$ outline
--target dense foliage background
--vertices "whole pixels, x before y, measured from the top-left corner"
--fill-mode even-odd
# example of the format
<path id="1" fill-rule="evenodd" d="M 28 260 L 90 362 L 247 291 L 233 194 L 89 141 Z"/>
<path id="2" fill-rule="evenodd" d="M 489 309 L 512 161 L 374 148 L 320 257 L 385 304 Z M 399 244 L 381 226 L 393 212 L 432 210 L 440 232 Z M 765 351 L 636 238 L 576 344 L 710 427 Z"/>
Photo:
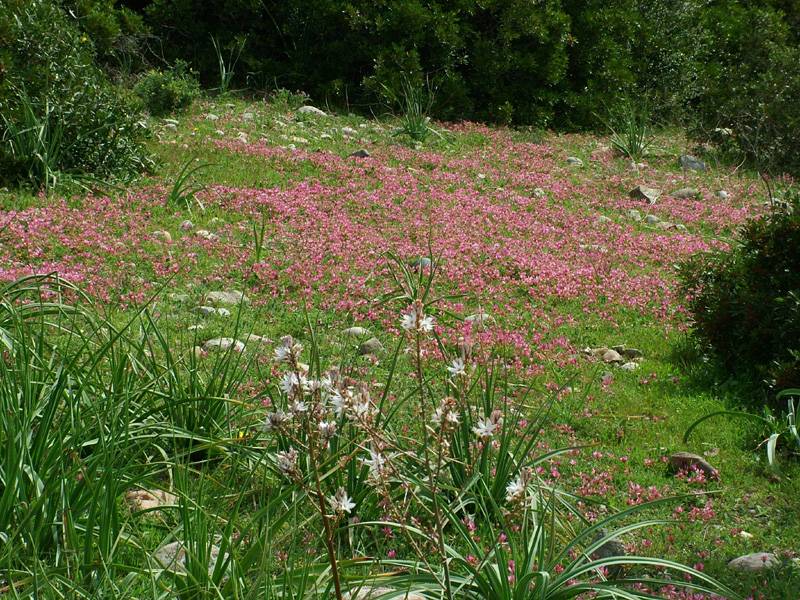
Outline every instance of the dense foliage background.
<path id="1" fill-rule="evenodd" d="M 107 75 L 119 80 L 156 68 L 169 70 L 177 61 L 185 61 L 207 88 L 221 88 L 218 47 L 232 71 L 233 88 L 305 90 L 316 102 L 355 111 L 386 110 L 388 90 L 398 90 L 404 79 L 431 87 L 435 100 L 433 111 L 437 117 L 573 129 L 597 127 L 599 114 L 607 114 L 624 96 L 645 102 L 658 122 L 686 125 L 699 140 L 723 142 L 739 155 L 743 153 L 761 170 L 800 172 L 800 149 L 795 132 L 800 124 L 800 3 L 795 0 L 487 0 L 114 0 L 0 0 L 0 36 L 15 35 L 14 15 L 26 6 L 35 6 L 38 22 L 25 27 L 38 33 L 39 47 L 32 49 L 13 39 L 4 39 L 0 68 L 0 101 L 7 107 L 16 89 L 8 81 L 28 80 L 51 81 L 34 75 L 42 65 L 27 63 L 27 55 L 58 54 L 54 60 L 69 62 L 63 40 L 82 39 L 81 47 Z M 720 141 L 718 132 L 729 129 L 733 134 Z M 50 10 L 62 13 L 58 18 L 46 17 Z M 144 104 L 152 102 L 152 88 Z"/>

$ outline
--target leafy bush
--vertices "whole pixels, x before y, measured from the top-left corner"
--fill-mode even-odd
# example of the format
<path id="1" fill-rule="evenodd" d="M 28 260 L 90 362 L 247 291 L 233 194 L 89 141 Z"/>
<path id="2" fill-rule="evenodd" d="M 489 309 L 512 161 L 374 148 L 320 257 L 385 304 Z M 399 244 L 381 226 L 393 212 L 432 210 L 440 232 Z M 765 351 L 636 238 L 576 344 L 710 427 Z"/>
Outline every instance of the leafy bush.
<path id="1" fill-rule="evenodd" d="M 0 12 L 0 55 L 0 111 L 3 115 L 0 133 L 0 163 L 5 181 L 27 180 L 36 187 L 53 183 L 52 176 L 61 173 L 100 176 L 126 176 L 142 170 L 149 164 L 140 140 L 144 132 L 130 103 L 110 83 L 93 61 L 92 45 L 87 36 L 80 34 L 74 22 L 51 0 L 3 0 Z M 43 127 L 59 136 L 47 135 L 46 140 L 37 133 Z M 40 152 L 43 146 L 49 147 L 46 159 Z M 28 143 L 38 136 L 43 144 Z M 46 170 L 36 166 L 45 163 Z"/>
<path id="2" fill-rule="evenodd" d="M 764 218 L 754 218 L 744 227 L 732 251 L 698 257 L 683 266 L 682 276 L 696 335 L 732 373 L 749 375 L 775 389 L 800 387 L 800 270 L 800 199 L 796 193 L 785 208 L 776 208 Z"/>
<path id="3" fill-rule="evenodd" d="M 141 98 L 147 110 L 154 116 L 162 116 L 189 107 L 194 99 L 199 95 L 199 84 L 195 75 L 184 61 L 178 60 L 170 70 L 164 71 L 152 70 L 143 75 L 134 88 L 135 93 Z"/>

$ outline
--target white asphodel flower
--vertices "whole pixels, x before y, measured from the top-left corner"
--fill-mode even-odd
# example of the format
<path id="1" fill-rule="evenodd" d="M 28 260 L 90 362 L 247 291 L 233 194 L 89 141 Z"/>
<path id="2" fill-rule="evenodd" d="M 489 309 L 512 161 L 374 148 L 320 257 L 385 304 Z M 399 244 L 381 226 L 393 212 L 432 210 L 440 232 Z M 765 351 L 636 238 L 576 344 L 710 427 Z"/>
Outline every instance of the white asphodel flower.
<path id="1" fill-rule="evenodd" d="M 276 457 L 277 467 L 282 473 L 287 475 L 295 472 L 298 455 L 297 450 L 291 448 L 287 451 L 281 451 L 277 452 Z"/>
<path id="2" fill-rule="evenodd" d="M 346 490 L 343 487 L 339 487 L 335 495 L 329 497 L 328 502 L 332 510 L 337 514 L 346 513 L 350 513 L 355 506 L 355 504 L 347 494 Z"/>
<path id="3" fill-rule="evenodd" d="M 303 347 L 300 343 L 294 341 L 292 337 L 287 335 L 282 338 L 280 345 L 275 348 L 274 353 L 274 358 L 276 362 L 290 362 L 290 358 L 296 361 L 298 359 Z"/>
<path id="4" fill-rule="evenodd" d="M 499 424 L 490 418 L 487 419 L 481 418 L 477 420 L 477 425 L 473 427 L 473 431 L 478 437 L 486 439 L 493 437 Z"/>
<path id="5" fill-rule="evenodd" d="M 448 371 L 453 377 L 465 375 L 465 364 L 463 359 L 457 356 L 447 368 Z"/>
<path id="6" fill-rule="evenodd" d="M 404 314 L 401 319 L 401 326 L 408 331 L 416 330 L 426 332 L 432 331 L 435 323 L 434 317 L 424 315 L 421 310 L 418 311 L 416 307 L 412 306 L 407 313 Z"/>
<path id="7" fill-rule="evenodd" d="M 508 502 L 512 502 L 516 500 L 524 494 L 526 488 L 521 479 L 521 477 L 517 477 L 516 479 L 508 483 L 506 487 L 506 499 Z"/>

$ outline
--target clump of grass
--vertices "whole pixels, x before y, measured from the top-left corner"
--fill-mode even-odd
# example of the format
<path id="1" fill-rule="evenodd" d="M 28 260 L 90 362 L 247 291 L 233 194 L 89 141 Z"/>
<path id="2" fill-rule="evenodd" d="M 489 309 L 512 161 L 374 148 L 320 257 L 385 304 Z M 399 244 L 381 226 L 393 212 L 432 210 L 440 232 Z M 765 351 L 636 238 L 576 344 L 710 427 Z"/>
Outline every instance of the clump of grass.
<path id="1" fill-rule="evenodd" d="M 391 106 L 398 108 L 399 112 L 400 125 L 394 135 L 405 135 L 415 142 L 422 143 L 426 141 L 431 134 L 441 138 L 442 136 L 431 124 L 430 113 L 434 103 L 435 94 L 430 82 L 426 79 L 425 85 L 415 83 L 409 76 L 404 74 L 399 82 L 399 90 L 384 83 L 380 84 L 384 94 Z"/>
<path id="2" fill-rule="evenodd" d="M 650 130 L 650 119 L 646 104 L 642 103 L 637 104 L 632 99 L 625 99 L 610 117 L 601 120 L 611 133 L 611 142 L 612 148 L 636 163 L 641 161 L 654 140 Z"/>

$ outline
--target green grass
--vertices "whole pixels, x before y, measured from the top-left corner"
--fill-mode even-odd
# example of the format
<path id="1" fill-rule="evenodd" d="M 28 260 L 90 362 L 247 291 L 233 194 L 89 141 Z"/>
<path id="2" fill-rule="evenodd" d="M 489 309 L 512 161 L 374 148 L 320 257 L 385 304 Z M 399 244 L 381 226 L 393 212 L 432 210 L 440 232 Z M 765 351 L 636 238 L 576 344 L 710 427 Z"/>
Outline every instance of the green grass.
<path id="1" fill-rule="evenodd" d="M 153 321 L 128 309 L 100 307 L 114 327 L 125 330 L 123 347 L 93 346 L 88 337 L 76 341 L 57 336 L 59 343 L 86 345 L 84 360 L 102 362 L 107 371 L 94 373 L 87 384 L 97 405 L 81 415 L 56 414 L 66 432 L 78 422 L 70 448 L 85 448 L 109 441 L 109 447 L 94 464 L 99 488 L 78 491 L 78 501 L 91 503 L 113 487 L 112 499 L 133 484 L 168 487 L 175 483 L 182 499 L 179 509 L 165 511 L 163 518 L 133 514 L 120 503 L 103 505 L 95 532 L 71 531 L 69 552 L 60 556 L 47 546 L 52 537 L 46 525 L 18 526 L 14 543 L 37 557 L 22 568 L 7 549 L 0 557 L 11 575 L 0 579 L 0 591 L 24 598 L 39 584 L 40 597 L 167 597 L 164 584 L 145 570 L 150 550 L 181 533 L 208 544 L 236 529 L 237 539 L 263 539 L 238 558 L 227 584 L 216 574 L 208 582 L 202 569 L 193 572 L 197 581 L 179 580 L 185 598 L 215 597 L 214 584 L 224 590 L 223 598 L 275 597 L 283 578 L 294 576 L 285 561 L 301 565 L 320 554 L 321 544 L 309 539 L 308 514 L 289 499 L 269 497 L 276 482 L 249 441 L 256 439 L 264 387 L 271 376 L 270 345 L 239 357 L 215 355 L 195 362 L 190 351 L 199 341 L 237 331 L 262 335 L 277 341 L 282 334 L 308 339 L 307 321 L 301 309 L 273 298 L 232 311 L 231 317 L 199 317 L 188 312 L 209 290 L 220 289 L 214 257 L 200 254 L 191 273 L 176 273 L 151 308 Z M 577 484 L 577 469 L 610 469 L 616 492 L 596 499 L 611 508 L 624 509 L 624 492 L 630 480 L 642 486 L 671 486 L 677 494 L 692 489 L 675 480 L 663 465 L 646 466 L 645 462 L 679 449 L 711 454 L 709 462 L 724 465 L 714 491 L 715 519 L 673 529 L 677 542 L 655 533 L 648 554 L 691 563 L 704 562 L 706 571 L 742 593 L 757 585 L 770 598 L 791 598 L 800 585 L 798 571 L 789 567 L 763 578 L 743 578 L 726 570 L 726 560 L 754 551 L 798 551 L 800 468 L 796 457 L 783 456 L 778 474 L 767 467 L 762 449 L 755 450 L 762 432 L 743 421 L 719 420 L 701 425 L 685 446 L 682 434 L 700 416 L 735 404 L 743 388 L 716 378 L 697 358 L 684 351 L 685 336 L 633 310 L 617 310 L 617 326 L 582 312 L 579 300 L 547 307 L 579 320 L 549 333 L 566 335 L 576 347 L 623 344 L 641 349 L 646 356 L 639 370 L 630 373 L 614 370 L 614 387 L 601 395 L 599 378 L 606 369 L 581 358 L 560 370 L 555 365 L 532 385 L 544 394 L 544 381 L 553 376 L 575 387 L 575 393 L 554 407 L 555 423 L 571 425 L 578 441 L 614 455 L 595 463 L 584 454 L 576 469 L 564 468 L 565 482 Z M 331 183 L 335 177 L 309 161 L 270 160 L 221 149 L 210 143 L 221 129 L 228 138 L 243 130 L 252 142 L 263 135 L 273 144 L 291 143 L 281 135 L 314 137 L 308 148 L 345 156 L 363 145 L 338 135 L 320 140 L 319 132 L 347 126 L 364 133 L 367 148 L 404 145 L 392 135 L 396 122 L 372 122 L 355 116 L 294 120 L 270 104 L 227 99 L 197 103 L 174 133 L 151 122 L 158 135 L 151 148 L 158 158 L 158 169 L 134 186 L 169 185 L 190 157 L 212 165 L 193 174 L 194 185 L 282 189 L 300 181 Z M 352 324 L 350 315 L 308 307 L 322 354 L 330 360 L 354 361 L 360 373 L 384 382 L 390 365 L 354 358 L 356 341 L 342 339 L 338 331 Z M 191 218 L 199 229 L 219 218 L 232 228 L 232 247 L 254 248 L 250 221 L 221 210 L 165 206 L 150 213 L 152 228 L 176 231 L 181 219 Z M 458 156 L 486 149 L 488 165 L 492 162 L 488 139 L 480 133 L 429 136 L 422 151 Z M 516 140 L 553 145 L 560 153 L 588 158 L 595 140 L 586 136 L 559 137 L 539 132 L 514 132 Z M 686 144 L 673 132 L 661 133 L 648 158 L 653 168 L 679 175 L 674 153 Z M 18 210 L 56 200 L 18 191 L 0 193 L 0 208 Z M 156 432 L 168 441 L 166 448 L 146 440 L 115 444 L 114 436 L 137 436 L 169 422 L 178 430 Z M 51 522 L 58 522 L 64 499 L 52 488 L 40 506 Z M 124 419 L 112 420 L 121 407 L 135 414 L 142 430 L 120 432 Z M 44 352 L 37 370 L 25 376 L 31 382 L 54 376 Z M 542 438 L 554 448 L 570 441 L 569 436 L 549 427 Z M 74 481 L 80 468 L 78 462 L 61 466 L 60 481 Z M 368 323 L 387 349 L 395 347 L 394 334 Z M 420 182 L 425 182 L 426 161 L 414 158 L 395 165 L 421 169 Z M 624 161 L 616 161 L 601 173 L 603 177 L 625 173 Z M 36 429 L 21 417 L 8 425 L 23 431 Z M 705 183 L 721 187 L 727 181 L 712 172 Z M 188 304 L 169 299 L 168 293 L 188 293 Z M 575 211 L 587 210 L 579 197 L 567 201 Z M 411 360 L 401 355 L 400 372 L 410 371 Z M 151 424 L 152 402 L 164 413 Z M 227 280 L 241 280 L 245 272 L 225 273 Z M 751 533 L 752 539 L 730 534 L 734 528 Z M 56 244 L 50 251 L 54 258 L 67 250 Z M 154 275 L 137 266 L 136 275 L 149 279 Z M 200 334 L 186 330 L 197 323 L 206 326 Z M 220 115 L 220 121 L 205 121 L 208 111 Z M 356 565 L 349 572 L 357 575 L 370 569 Z M 253 121 L 241 120 L 244 112 L 255 112 Z M 296 582 L 314 589 L 316 579 Z M 522 329 L 538 325 L 522 318 Z M 21 585 L 6 589 L 9 578 Z M 181 527 L 196 527 L 188 535 Z M 136 565 L 130 572 L 119 565 Z M 288 557 L 275 558 L 288 548 Z"/>

